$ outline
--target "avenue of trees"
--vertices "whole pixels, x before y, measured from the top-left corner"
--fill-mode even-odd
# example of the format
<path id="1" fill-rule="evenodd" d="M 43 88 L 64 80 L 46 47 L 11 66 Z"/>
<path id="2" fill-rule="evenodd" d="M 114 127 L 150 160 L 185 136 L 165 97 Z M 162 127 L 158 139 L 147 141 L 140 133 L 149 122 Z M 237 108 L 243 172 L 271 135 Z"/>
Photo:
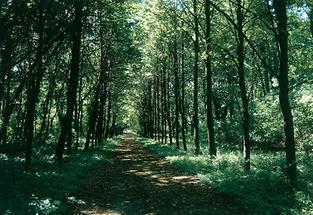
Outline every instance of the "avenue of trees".
<path id="1" fill-rule="evenodd" d="M 262 1 L 246 0 L 152 0 L 148 1 L 114 0 L 71 0 L 65 1 L 47 0 L 9 1 L 0 1 L 0 153 L 14 153 L 23 156 L 26 171 L 31 171 L 34 147 L 53 146 L 53 161 L 62 161 L 64 156 L 99 146 L 109 138 L 122 133 L 124 128 L 138 130 L 143 136 L 153 138 L 161 143 L 169 144 L 198 155 L 205 153 L 213 159 L 221 153 L 220 148 L 228 147 L 234 150 L 243 150 L 243 168 L 247 174 L 251 171 L 251 154 L 254 150 L 285 151 L 287 180 L 291 185 L 297 182 L 297 161 L 296 150 L 312 153 L 313 91 L 313 3 L 309 0 L 266 0 Z"/>
<path id="2" fill-rule="evenodd" d="M 146 2 L 142 14 L 142 36 L 144 40 L 143 51 L 145 56 L 142 71 L 145 76 L 145 85 L 142 93 L 140 121 L 143 134 L 160 142 L 169 144 L 199 154 L 206 152 L 212 158 L 216 157 L 219 149 L 227 146 L 240 148 L 243 152 L 244 163 L 243 167 L 248 174 L 251 167 L 250 154 L 257 148 L 269 151 L 285 151 L 287 180 L 291 185 L 297 181 L 297 168 L 296 149 L 310 153 L 312 149 L 313 59 L 312 3 L 308 1 L 294 1 L 276 0 L 272 1 L 234 0 L 227 1 L 211 0 L 200 1 L 196 0 L 174 1 L 160 0 Z M 147 31 L 152 28 L 154 32 Z"/>
<path id="3" fill-rule="evenodd" d="M 220 209 L 225 205 L 254 214 L 313 214 L 313 0 L 71 0 L 0 0 L 0 195 L 0 214 L 73 214 L 72 210 L 81 203 L 79 194 L 81 190 L 88 192 L 88 204 L 97 208 L 107 200 L 121 213 L 129 213 L 138 202 L 138 208 L 158 205 L 164 199 L 172 199 L 166 212 L 178 207 L 179 193 L 173 192 L 170 187 L 154 182 L 162 179 L 162 173 L 186 194 L 180 204 L 185 204 L 187 211 L 190 204 L 196 208 L 201 200 L 214 199 L 208 208 Z M 163 172 L 162 166 L 169 163 L 182 174 L 189 173 L 188 177 L 180 177 L 184 183 L 176 183 L 176 176 Z M 112 193 L 119 189 L 123 198 L 118 195 L 114 197 L 105 192 L 92 192 L 95 187 L 112 189 Z M 197 182 L 206 183 L 209 189 L 203 189 L 205 196 L 190 188 Z M 136 195 L 134 202 L 130 202 L 128 190 L 132 190 Z M 146 205 L 141 203 L 154 196 L 158 200 Z M 129 163 L 136 163 L 139 172 L 126 168 L 133 168 Z M 152 153 L 160 156 L 157 161 L 150 159 Z M 145 186 L 141 193 L 134 189 L 141 186 Z M 95 201 L 100 195 L 104 202 Z M 148 169 L 155 165 L 153 172 Z"/>

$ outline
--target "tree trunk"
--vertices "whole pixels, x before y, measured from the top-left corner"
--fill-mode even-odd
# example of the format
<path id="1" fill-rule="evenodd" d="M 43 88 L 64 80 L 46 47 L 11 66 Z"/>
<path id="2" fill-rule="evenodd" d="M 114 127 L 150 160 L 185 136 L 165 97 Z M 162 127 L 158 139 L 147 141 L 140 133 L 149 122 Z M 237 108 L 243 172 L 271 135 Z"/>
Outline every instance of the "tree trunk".
<path id="1" fill-rule="evenodd" d="M 180 149 L 179 148 L 179 111 L 180 113 L 179 106 L 179 87 L 178 66 L 178 60 L 177 45 L 177 41 L 176 36 L 175 34 L 174 43 L 173 57 L 174 63 L 174 84 L 175 102 L 175 132 L 176 148 Z"/>
<path id="2" fill-rule="evenodd" d="M 309 12 L 308 16 L 309 14 L 310 25 L 310 29 L 312 37 L 313 37 L 313 4 L 312 0 L 310 3 L 309 0 L 307 2 L 309 8 Z"/>
<path id="3" fill-rule="evenodd" d="M 163 86 L 164 86 L 165 77 L 166 71 L 165 63 L 163 61 L 163 67 L 161 77 L 160 83 L 161 95 L 161 106 L 162 114 L 161 112 L 162 122 L 162 144 L 166 143 L 166 131 L 165 126 L 166 116 L 165 111 L 166 113 L 165 103 L 166 98 L 164 97 L 165 91 Z"/>
<path id="4" fill-rule="evenodd" d="M 288 38 L 287 21 L 287 17 L 286 0 L 275 0 L 273 4 L 276 12 L 278 24 L 278 33 L 277 38 L 279 46 L 279 51 L 278 49 L 280 63 L 279 68 L 279 74 L 278 78 L 279 84 L 279 96 L 280 106 L 282 111 L 284 122 L 286 152 L 287 174 L 287 178 L 289 183 L 293 185 L 296 183 L 297 178 L 296 155 L 295 143 L 294 132 L 293 117 L 289 100 L 289 92 L 288 88 L 289 84 L 288 75 Z"/>
<path id="5" fill-rule="evenodd" d="M 111 112 L 112 106 L 111 108 L 112 100 L 111 102 L 112 98 L 111 91 L 108 91 L 108 97 L 107 112 L 106 124 L 105 128 L 105 132 L 104 137 L 105 135 L 105 140 L 107 140 L 109 136 L 110 132 L 110 128 L 109 124 L 110 126 L 111 116 Z"/>
<path id="6" fill-rule="evenodd" d="M 79 74 L 80 64 L 80 50 L 81 46 L 82 26 L 82 10 L 83 6 L 81 1 L 75 0 L 74 4 L 75 10 L 75 17 L 73 25 L 72 40 L 73 42 L 72 51 L 71 68 L 68 86 L 67 97 L 67 108 L 66 113 L 62 121 L 61 126 L 61 132 L 59 137 L 55 155 L 56 160 L 61 161 L 63 157 L 66 139 L 68 136 L 67 143 L 67 151 L 69 155 L 71 153 L 72 141 L 71 136 L 72 138 L 72 125 L 74 108 L 76 104 L 77 91 L 78 85 Z"/>
<path id="7" fill-rule="evenodd" d="M 156 142 L 157 138 L 157 88 L 156 77 L 154 77 L 153 82 L 153 107 L 154 117 L 153 121 L 154 121 L 153 125 L 154 129 L 154 139 Z"/>
<path id="8" fill-rule="evenodd" d="M 206 30 L 205 34 L 206 46 L 206 59 L 205 63 L 206 73 L 206 90 L 207 114 L 207 119 L 208 139 L 209 143 L 208 144 L 211 157 L 215 157 L 216 155 L 216 150 L 215 135 L 214 128 L 213 107 L 213 103 L 212 82 L 212 76 L 211 55 L 212 57 L 211 48 L 211 15 L 210 0 L 205 0 L 205 4 L 206 24 Z"/>
<path id="9" fill-rule="evenodd" d="M 36 57 L 35 61 L 36 67 L 35 71 L 30 71 L 30 75 L 27 86 L 26 95 L 27 93 L 26 110 L 26 115 L 24 125 L 24 136 L 26 144 L 25 167 L 26 171 L 30 171 L 31 165 L 32 147 L 34 132 L 34 121 L 36 109 L 37 100 L 39 95 L 41 82 L 44 74 L 43 63 L 43 51 L 44 53 L 43 46 L 44 21 L 43 12 L 43 1 L 41 0 L 38 6 L 39 16 L 38 21 L 39 19 L 38 28 L 38 45 L 36 53 Z"/>
<path id="10" fill-rule="evenodd" d="M 166 94 L 167 100 L 167 111 L 166 116 L 167 114 L 167 119 L 169 131 L 169 140 L 171 146 L 173 143 L 172 132 L 173 128 L 172 130 L 171 114 L 171 110 L 170 93 L 170 74 L 168 71 L 166 80 L 167 96 Z"/>
<path id="11" fill-rule="evenodd" d="M 186 136 L 187 126 L 186 119 L 185 100 L 185 73 L 184 66 L 185 62 L 184 57 L 184 38 L 183 34 L 184 34 L 182 31 L 181 53 L 181 77 L 182 81 L 181 92 L 181 109 L 180 107 L 181 112 L 182 130 L 182 137 L 183 147 L 185 151 L 187 151 Z"/>
<path id="12" fill-rule="evenodd" d="M 237 8 L 236 12 L 237 16 L 237 21 L 238 45 L 237 50 L 238 64 L 239 82 L 241 98 L 242 103 L 243 125 L 243 148 L 244 158 L 245 164 L 244 162 L 244 167 L 247 172 L 250 171 L 250 144 L 249 123 L 250 119 L 249 112 L 249 99 L 247 95 L 247 93 L 245 80 L 244 59 L 245 61 L 244 44 L 244 39 L 243 26 L 244 16 L 242 10 L 242 2 L 241 0 L 237 0 Z"/>
<path id="13" fill-rule="evenodd" d="M 85 145 L 84 150 L 88 150 L 90 146 L 91 135 L 95 133 L 94 132 L 96 125 L 96 121 L 98 113 L 99 99 L 100 87 L 100 83 L 98 83 L 98 86 L 97 86 L 93 102 L 91 102 L 90 113 L 88 123 L 88 128 L 87 132 L 86 141 Z"/>
<path id="14" fill-rule="evenodd" d="M 194 135 L 195 153 L 197 156 L 200 152 L 199 135 L 199 118 L 198 114 L 199 110 L 198 103 L 199 102 L 198 95 L 198 83 L 199 63 L 199 55 L 200 51 L 199 40 L 199 21 L 197 7 L 198 9 L 197 0 L 193 0 L 193 7 L 194 17 L 195 31 L 194 52 L 194 70 L 193 74 L 194 78 L 193 101 L 193 121 Z"/>
<path id="15" fill-rule="evenodd" d="M 163 95 L 162 95 L 164 103 L 163 105 L 164 109 L 164 128 L 165 140 L 165 144 L 167 144 L 167 113 L 168 115 L 167 108 L 168 103 L 167 98 L 167 89 L 166 80 L 167 82 L 166 77 L 166 69 L 165 62 L 163 70 L 164 71 L 162 83 Z"/>
<path id="16" fill-rule="evenodd" d="M 43 105 L 43 115 L 42 117 L 43 119 L 41 123 L 40 130 L 38 136 L 38 141 L 41 146 L 43 143 L 43 135 L 47 128 L 48 128 L 47 125 L 48 125 L 49 109 L 50 103 L 53 97 L 53 93 L 55 86 L 54 81 L 51 81 L 48 92 L 46 96 L 46 98 Z"/>
<path id="17" fill-rule="evenodd" d="M 157 77 L 157 82 L 156 80 L 157 84 L 157 140 L 160 141 L 161 137 L 161 121 L 160 123 L 161 115 L 160 117 L 161 113 L 161 107 L 160 90 L 160 79 L 158 75 Z"/>

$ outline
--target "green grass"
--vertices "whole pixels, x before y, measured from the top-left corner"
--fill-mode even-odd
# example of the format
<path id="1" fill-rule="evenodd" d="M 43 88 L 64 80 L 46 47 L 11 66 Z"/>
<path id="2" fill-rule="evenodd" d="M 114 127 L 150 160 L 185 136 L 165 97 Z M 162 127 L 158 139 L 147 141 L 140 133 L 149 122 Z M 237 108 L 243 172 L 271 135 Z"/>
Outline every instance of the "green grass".
<path id="1" fill-rule="evenodd" d="M 92 150 L 87 152 L 81 151 L 77 154 L 67 157 L 60 163 L 55 163 L 52 158 L 54 149 L 54 146 L 50 145 L 36 148 L 34 150 L 32 171 L 28 173 L 24 172 L 24 158 L 18 155 L 10 156 L 0 153 L 0 214 L 69 214 L 69 205 L 75 201 L 75 193 L 77 193 L 87 175 L 90 167 L 101 162 L 107 162 L 105 151 L 115 146 L 120 138 L 115 138 L 104 143 L 103 147 Z"/>
<path id="2" fill-rule="evenodd" d="M 262 215 L 271 214 L 313 214 L 313 159 L 307 156 L 303 153 L 298 153 L 298 167 L 299 175 L 297 189 L 291 189 L 286 182 L 286 178 L 284 173 L 285 165 L 285 160 L 284 153 L 280 152 L 273 153 L 253 152 L 251 156 L 251 174 L 246 174 L 243 169 L 243 160 L 240 152 L 233 152 L 225 149 L 213 160 L 205 153 L 202 155 L 198 156 L 175 149 L 167 145 L 161 145 L 152 140 L 139 138 L 139 142 L 143 143 L 149 149 L 184 171 L 197 175 L 202 180 L 218 191 L 227 195 L 235 197 L 241 201 L 241 207 L 245 207 L 251 214 L 258 214 Z"/>

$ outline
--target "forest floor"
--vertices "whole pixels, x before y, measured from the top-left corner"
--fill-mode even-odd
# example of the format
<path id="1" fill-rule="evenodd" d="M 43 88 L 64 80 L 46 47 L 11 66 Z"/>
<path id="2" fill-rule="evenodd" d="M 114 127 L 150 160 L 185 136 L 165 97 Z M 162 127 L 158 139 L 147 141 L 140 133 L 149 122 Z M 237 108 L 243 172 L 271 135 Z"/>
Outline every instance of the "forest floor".
<path id="1" fill-rule="evenodd" d="M 248 214 L 242 208 L 239 200 L 234 199 L 229 196 L 217 192 L 202 182 L 195 176 L 179 170 L 164 159 L 158 157 L 143 145 L 137 142 L 135 136 L 131 134 L 126 134 L 117 147 L 109 151 L 107 156 L 109 161 L 95 166 L 90 170 L 89 175 L 80 190 L 77 197 L 85 203 L 73 207 L 73 213 L 76 214 L 132 214 L 136 215 L 145 214 L 202 214 Z"/>

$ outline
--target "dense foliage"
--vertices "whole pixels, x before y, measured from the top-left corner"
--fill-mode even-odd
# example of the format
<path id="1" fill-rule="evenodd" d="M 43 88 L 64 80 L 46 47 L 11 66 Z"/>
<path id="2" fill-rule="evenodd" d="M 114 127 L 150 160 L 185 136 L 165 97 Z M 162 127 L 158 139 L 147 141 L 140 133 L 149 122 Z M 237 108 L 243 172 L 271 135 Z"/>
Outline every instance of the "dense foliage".
<path id="1" fill-rule="evenodd" d="M 290 2 L 284 5 L 280 2 L 231 1 L 227 3 L 206 0 L 204 5 L 196 1 L 148 1 L 143 5 L 142 20 L 140 26 L 143 30 L 144 45 L 142 47 L 144 54 L 144 66 L 142 70 L 146 75 L 143 97 L 141 104 L 141 122 L 143 134 L 164 142 L 168 140 L 179 148 L 181 143 L 185 149 L 192 147 L 199 155 L 199 137 L 203 150 L 207 149 L 212 157 L 217 156 L 216 150 L 224 148 L 240 148 L 244 151 L 245 168 L 249 173 L 250 165 L 250 149 L 270 151 L 286 151 L 288 178 L 292 184 L 296 179 L 296 163 L 295 150 L 306 150 L 309 155 L 312 147 L 312 128 L 311 124 L 313 99 L 312 94 L 312 36 L 310 30 L 310 15 L 311 5 L 307 2 Z M 148 30 L 151 24 L 154 28 L 154 33 L 150 35 Z M 289 34 L 285 34 L 283 21 Z M 186 148 L 186 142 L 191 145 Z M 285 8 L 285 18 L 283 12 Z"/>
<path id="2" fill-rule="evenodd" d="M 130 18 L 132 14 L 132 2 L 98 1 L 63 1 L 37 0 L 35 1 L 2 1 L 0 19 L 2 27 L 0 45 L 1 49 L 0 112 L 1 135 L 0 136 L 2 154 L 11 148 L 22 149 L 21 153 L 25 153 L 27 170 L 31 169 L 32 151 L 33 146 L 43 146 L 47 144 L 57 145 L 55 155 L 55 160 L 62 160 L 65 148 L 68 155 L 81 148 L 87 149 L 100 144 L 104 140 L 121 132 L 124 125 L 122 117 L 122 108 L 127 90 L 131 85 L 133 77 L 131 73 L 139 54 L 133 43 L 133 23 Z"/>

